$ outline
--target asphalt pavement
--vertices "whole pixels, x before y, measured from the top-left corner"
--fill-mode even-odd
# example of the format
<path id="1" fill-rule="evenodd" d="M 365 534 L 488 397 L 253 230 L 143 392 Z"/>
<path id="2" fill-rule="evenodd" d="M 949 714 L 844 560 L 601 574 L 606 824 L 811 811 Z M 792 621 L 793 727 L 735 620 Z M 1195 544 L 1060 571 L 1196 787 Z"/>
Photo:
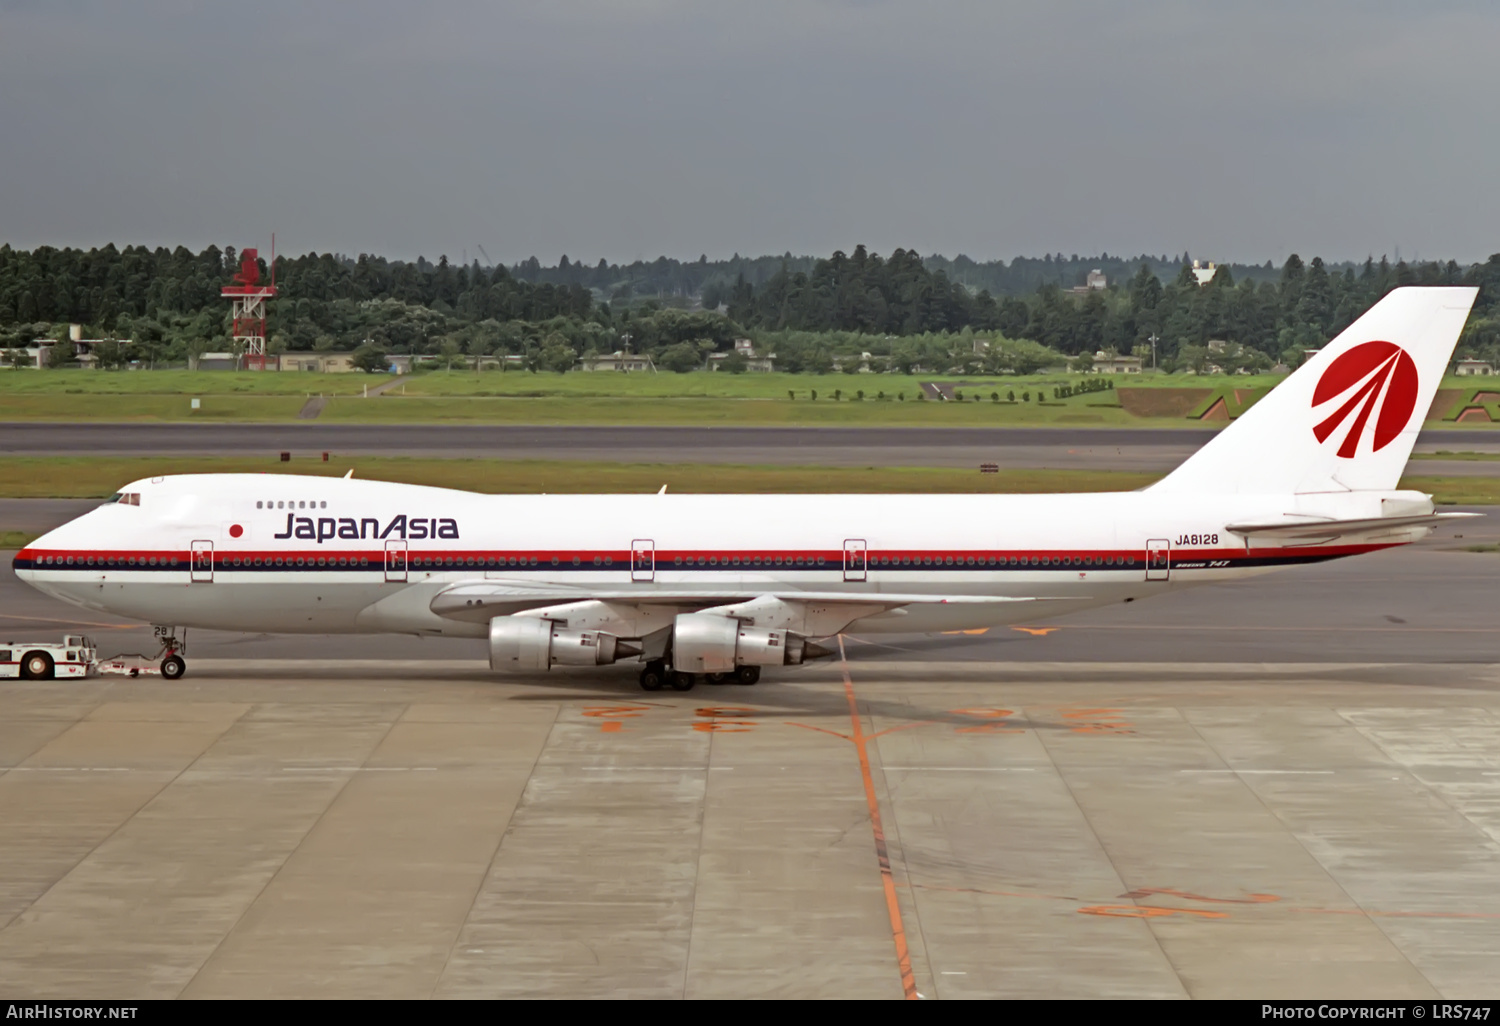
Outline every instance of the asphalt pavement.
<path id="1" fill-rule="evenodd" d="M 47 424 L 28 422 L 0 424 L 0 453 L 16 455 L 81 455 L 154 456 L 221 455 L 274 457 L 284 451 L 298 458 L 316 454 L 414 456 L 664 463 L 777 464 L 841 466 L 925 466 L 974 467 L 990 462 L 1007 469 L 1102 469 L 1167 472 L 1216 435 L 1213 429 L 1058 427 L 1033 428 L 540 426 L 506 425 L 184 424 Z M 1444 430 L 1423 432 L 1416 452 L 1470 451 L 1500 454 L 1500 431 Z M 1431 475 L 1490 476 L 1500 472 L 1500 461 L 1444 461 L 1414 463 L 1413 471 Z"/>

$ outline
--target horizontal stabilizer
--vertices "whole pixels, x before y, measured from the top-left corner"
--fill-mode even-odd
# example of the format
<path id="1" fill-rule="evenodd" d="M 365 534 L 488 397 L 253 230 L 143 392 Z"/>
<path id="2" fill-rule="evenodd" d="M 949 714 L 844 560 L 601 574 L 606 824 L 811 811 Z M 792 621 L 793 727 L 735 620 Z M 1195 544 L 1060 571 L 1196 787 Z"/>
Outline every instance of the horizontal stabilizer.
<path id="1" fill-rule="evenodd" d="M 1231 524 L 1225 528 L 1229 532 L 1250 540 L 1261 539 L 1266 540 L 1299 541 L 1349 537 L 1369 537 L 1395 531 L 1407 531 L 1424 528 L 1429 530 L 1446 521 L 1484 515 L 1479 513 L 1452 512 L 1404 516 L 1354 519 L 1317 519 L 1261 524 Z"/>

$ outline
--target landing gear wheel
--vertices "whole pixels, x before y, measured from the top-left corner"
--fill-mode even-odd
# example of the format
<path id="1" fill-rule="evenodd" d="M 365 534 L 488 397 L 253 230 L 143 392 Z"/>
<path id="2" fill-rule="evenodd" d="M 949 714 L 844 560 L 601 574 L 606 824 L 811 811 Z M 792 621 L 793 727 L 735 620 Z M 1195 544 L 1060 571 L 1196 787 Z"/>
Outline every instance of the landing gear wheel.
<path id="1" fill-rule="evenodd" d="M 51 657 L 43 652 L 32 652 L 25 656 L 22 665 L 22 678 L 29 680 L 49 680 L 54 678 L 54 663 Z"/>
<path id="2" fill-rule="evenodd" d="M 639 682 L 642 689 L 648 691 L 659 691 L 666 685 L 665 674 L 659 664 L 650 663 L 640 672 Z"/>
<path id="3" fill-rule="evenodd" d="M 161 673 L 164 678 L 170 680 L 180 679 L 184 674 L 186 669 L 184 660 L 175 654 L 167 656 L 161 663 Z"/>
<path id="4" fill-rule="evenodd" d="M 693 674 L 675 671 L 671 675 L 671 685 L 674 690 L 682 692 L 690 691 L 695 685 L 696 679 Z"/>
<path id="5" fill-rule="evenodd" d="M 758 666 L 746 665 L 737 668 L 732 675 L 735 682 L 741 685 L 753 685 L 757 683 L 760 677 L 760 669 Z"/>
<path id="6" fill-rule="evenodd" d="M 731 675 L 724 673 L 706 673 L 703 678 L 704 684 L 715 685 L 721 685 L 727 683 Z"/>

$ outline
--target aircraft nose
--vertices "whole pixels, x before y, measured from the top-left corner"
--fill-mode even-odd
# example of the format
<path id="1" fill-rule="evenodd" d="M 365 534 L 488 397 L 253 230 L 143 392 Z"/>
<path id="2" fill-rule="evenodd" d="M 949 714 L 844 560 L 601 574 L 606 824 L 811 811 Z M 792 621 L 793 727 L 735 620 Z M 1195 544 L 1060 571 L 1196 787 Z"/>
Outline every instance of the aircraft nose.
<path id="1" fill-rule="evenodd" d="M 23 546 L 16 552 L 12 560 L 12 570 L 18 573 L 36 568 L 40 553 L 50 548 L 57 548 L 55 535 L 59 532 L 55 529 L 42 535 Z"/>

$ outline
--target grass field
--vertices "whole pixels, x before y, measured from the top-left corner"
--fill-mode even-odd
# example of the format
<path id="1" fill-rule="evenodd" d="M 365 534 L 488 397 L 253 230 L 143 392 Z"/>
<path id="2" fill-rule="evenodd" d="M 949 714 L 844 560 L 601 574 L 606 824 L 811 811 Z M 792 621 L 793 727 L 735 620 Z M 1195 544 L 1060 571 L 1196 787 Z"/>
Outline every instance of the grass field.
<path id="1" fill-rule="evenodd" d="M 135 395 L 198 396 L 221 395 L 360 395 L 366 385 L 372 386 L 389 380 L 388 376 L 357 373 L 321 373 L 293 372 L 277 373 L 169 370 L 113 371 L 91 371 L 79 369 L 48 371 L 6 369 L 0 372 L 0 401 L 23 395 Z"/>
<path id="2" fill-rule="evenodd" d="M 789 390 L 804 400 L 815 390 L 822 401 L 838 390 L 848 399 L 861 389 L 871 401 L 881 391 L 893 399 L 901 392 L 912 402 L 921 381 L 962 382 L 962 376 L 939 373 L 912 376 L 895 374 L 731 374 L 723 372 L 661 373 L 583 373 L 454 370 L 422 371 L 398 385 L 395 393 L 411 396 L 504 396 L 533 398 L 579 396 L 788 399 Z M 389 374 L 284 372 L 276 373 L 170 370 L 99 372 L 80 370 L 45 371 L 0 369 L 0 396 L 28 394 L 208 395 L 215 394 L 300 395 L 360 395 L 365 387 L 390 382 Z M 959 387 L 1004 394 L 1043 390 L 1049 397 L 1053 386 L 1080 383 L 1079 375 L 1051 373 L 1021 377 L 977 377 Z M 1229 379 L 1147 374 L 1131 378 L 1115 377 L 1118 386 L 1182 388 L 1207 382 L 1224 383 Z M 1283 380 L 1275 375 L 1232 378 L 1235 388 L 1268 388 Z M 1109 391 L 1094 395 L 1113 402 Z"/>
<path id="3" fill-rule="evenodd" d="M 60 422 L 137 422 L 192 421 L 262 423 L 294 420 L 306 402 L 303 396 L 218 394 L 201 396 L 199 410 L 192 410 L 190 396 L 146 394 L 92 394 L 84 395 L 28 394 L 13 395 L 0 392 L 0 420 Z"/>
<path id="4" fill-rule="evenodd" d="M 1459 451 L 1439 450 L 1433 453 L 1414 453 L 1410 458 L 1416 460 L 1490 461 L 1500 460 L 1500 453 L 1493 453 L 1469 451 Z"/>
<path id="5" fill-rule="evenodd" d="M 1131 490 L 1150 484 L 1158 475 L 1132 472 L 1057 470 L 1013 470 L 990 475 L 957 468 L 871 468 L 526 461 L 376 457 L 283 463 L 254 458 L 44 457 L 0 457 L 0 498 L 87 498 L 107 496 L 134 479 L 165 474 L 208 473 L 287 473 L 338 477 L 352 469 L 357 477 L 497 493 L 597 494 L 655 492 L 665 485 L 674 493 L 1023 493 Z M 1500 504 L 1500 478 L 1454 478 L 1410 477 L 1401 486 L 1432 493 L 1441 504 Z"/>
<path id="6" fill-rule="evenodd" d="M 651 374 L 436 371 L 416 375 L 379 398 L 362 398 L 364 387 L 390 382 L 385 375 L 166 371 L 109 372 L 0 370 L 0 421 L 113 422 L 151 421 L 282 422 L 296 419 L 308 394 L 332 397 L 317 419 L 344 423 L 409 424 L 422 423 L 708 425 L 1110 426 L 1222 427 L 1214 412 L 1240 414 L 1280 379 L 1272 377 L 1194 377 L 1150 374 L 1116 381 L 1121 388 L 1053 400 L 1052 389 L 1084 380 L 1064 374 L 955 381 L 951 376 L 732 374 L 723 373 Z M 917 400 L 921 379 L 952 383 L 964 401 Z M 1487 423 L 1432 420 L 1430 428 L 1474 428 Z M 1464 379 L 1455 379 L 1454 397 L 1475 387 Z M 1029 392 L 1031 402 L 1007 401 Z M 202 408 L 192 411 L 189 399 L 197 397 Z"/>
<path id="7" fill-rule="evenodd" d="M 332 399 L 319 418 L 324 421 L 359 423 L 492 423 L 539 424 L 768 425 L 809 426 L 825 425 L 1028 426 L 1063 424 L 1194 426 L 1190 421 L 1143 421 L 1116 407 L 1091 406 L 1078 397 L 1057 404 L 974 402 L 843 400 L 815 400 L 590 396 L 535 398 L 387 396 L 377 400 Z"/>

